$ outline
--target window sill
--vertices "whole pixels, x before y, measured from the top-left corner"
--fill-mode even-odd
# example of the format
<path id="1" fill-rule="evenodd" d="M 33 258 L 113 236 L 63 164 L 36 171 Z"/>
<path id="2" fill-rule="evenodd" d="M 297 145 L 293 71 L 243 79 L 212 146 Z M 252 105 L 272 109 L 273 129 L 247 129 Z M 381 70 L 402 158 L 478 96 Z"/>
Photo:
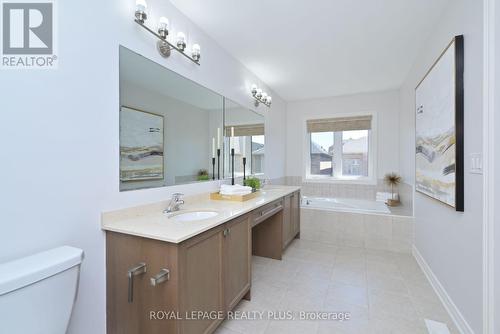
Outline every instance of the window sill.
<path id="1" fill-rule="evenodd" d="M 321 183 L 344 184 L 350 184 L 373 185 L 377 185 L 377 180 L 371 178 L 361 177 L 355 178 L 357 177 L 349 177 L 337 178 L 331 177 L 313 176 L 309 175 L 303 178 L 303 183 Z"/>

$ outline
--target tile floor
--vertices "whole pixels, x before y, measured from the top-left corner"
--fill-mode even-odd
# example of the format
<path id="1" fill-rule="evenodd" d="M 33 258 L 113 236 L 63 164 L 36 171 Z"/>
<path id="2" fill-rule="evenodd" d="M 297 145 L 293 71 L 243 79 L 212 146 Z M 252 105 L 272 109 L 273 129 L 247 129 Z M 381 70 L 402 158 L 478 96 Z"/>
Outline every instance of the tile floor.
<path id="1" fill-rule="evenodd" d="M 412 256 L 384 251 L 367 250 L 359 248 L 337 247 L 327 244 L 296 239 L 287 249 L 282 261 L 258 257 L 253 258 L 252 300 L 248 301 L 243 300 L 237 307 L 237 311 L 275 311 L 276 316 L 282 315 L 287 311 L 292 311 L 297 315 L 301 311 L 328 312 L 350 312 L 350 320 L 277 320 L 273 319 L 253 320 L 225 320 L 216 333 L 221 334 L 271 333 L 276 334 L 286 333 L 315 334 L 331 333 L 350 334 L 427 334 L 424 319 L 430 319 L 446 323 L 452 334 L 458 333 L 447 313 Z"/>

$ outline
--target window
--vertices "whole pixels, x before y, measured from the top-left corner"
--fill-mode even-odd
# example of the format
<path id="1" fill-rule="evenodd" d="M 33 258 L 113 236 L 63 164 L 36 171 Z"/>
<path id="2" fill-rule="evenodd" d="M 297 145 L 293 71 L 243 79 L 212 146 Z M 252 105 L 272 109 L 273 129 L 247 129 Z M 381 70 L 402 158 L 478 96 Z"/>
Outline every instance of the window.
<path id="1" fill-rule="evenodd" d="M 309 152 L 307 173 L 310 178 L 357 179 L 366 179 L 371 176 L 370 169 L 370 162 L 371 116 L 363 116 L 361 117 L 348 117 L 332 119 L 312 120 L 307 121 L 307 125 L 309 140 Z"/>

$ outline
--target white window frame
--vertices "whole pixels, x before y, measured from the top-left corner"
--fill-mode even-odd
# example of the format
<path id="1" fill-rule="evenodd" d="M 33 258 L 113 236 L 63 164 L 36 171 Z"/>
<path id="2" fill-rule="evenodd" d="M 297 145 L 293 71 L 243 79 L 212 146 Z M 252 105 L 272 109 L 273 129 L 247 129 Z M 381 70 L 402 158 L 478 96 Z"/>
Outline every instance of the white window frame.
<path id="1" fill-rule="evenodd" d="M 373 111 L 365 112 L 338 113 L 330 114 L 310 115 L 303 119 L 303 151 L 303 174 L 302 176 L 303 182 L 318 183 L 360 184 L 369 184 L 373 185 L 377 184 L 377 168 L 378 154 L 377 150 L 378 140 L 378 121 L 377 112 Z M 311 175 L 310 172 L 311 160 L 310 149 L 311 145 L 310 138 L 311 137 L 307 130 L 307 120 L 315 119 L 341 117 L 353 117 L 356 116 L 372 116 L 371 132 L 369 136 L 368 171 L 368 177 L 344 177 L 321 175 Z"/>

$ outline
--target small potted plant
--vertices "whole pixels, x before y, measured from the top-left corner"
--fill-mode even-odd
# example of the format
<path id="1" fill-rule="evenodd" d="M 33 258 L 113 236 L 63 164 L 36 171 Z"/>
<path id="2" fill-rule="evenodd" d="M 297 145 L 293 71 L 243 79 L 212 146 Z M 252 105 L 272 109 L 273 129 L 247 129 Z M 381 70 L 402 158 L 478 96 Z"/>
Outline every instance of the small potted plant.
<path id="1" fill-rule="evenodd" d="M 244 186 L 248 186 L 251 187 L 253 192 L 257 191 L 260 189 L 261 185 L 261 183 L 259 179 L 254 177 L 250 177 L 252 178 L 248 178 L 243 182 L 244 184 Z"/>
<path id="2" fill-rule="evenodd" d="M 392 172 L 394 173 L 389 173 L 384 176 L 384 182 L 391 187 L 391 199 L 388 199 L 386 203 L 389 206 L 396 206 L 400 204 L 399 198 L 395 198 L 395 194 L 394 189 L 396 187 L 400 184 L 402 179 L 401 176 L 396 173 Z"/>
<path id="3" fill-rule="evenodd" d="M 209 179 L 208 171 L 205 169 L 200 169 L 198 172 L 197 176 L 197 180 L 200 181 L 208 181 Z"/>

